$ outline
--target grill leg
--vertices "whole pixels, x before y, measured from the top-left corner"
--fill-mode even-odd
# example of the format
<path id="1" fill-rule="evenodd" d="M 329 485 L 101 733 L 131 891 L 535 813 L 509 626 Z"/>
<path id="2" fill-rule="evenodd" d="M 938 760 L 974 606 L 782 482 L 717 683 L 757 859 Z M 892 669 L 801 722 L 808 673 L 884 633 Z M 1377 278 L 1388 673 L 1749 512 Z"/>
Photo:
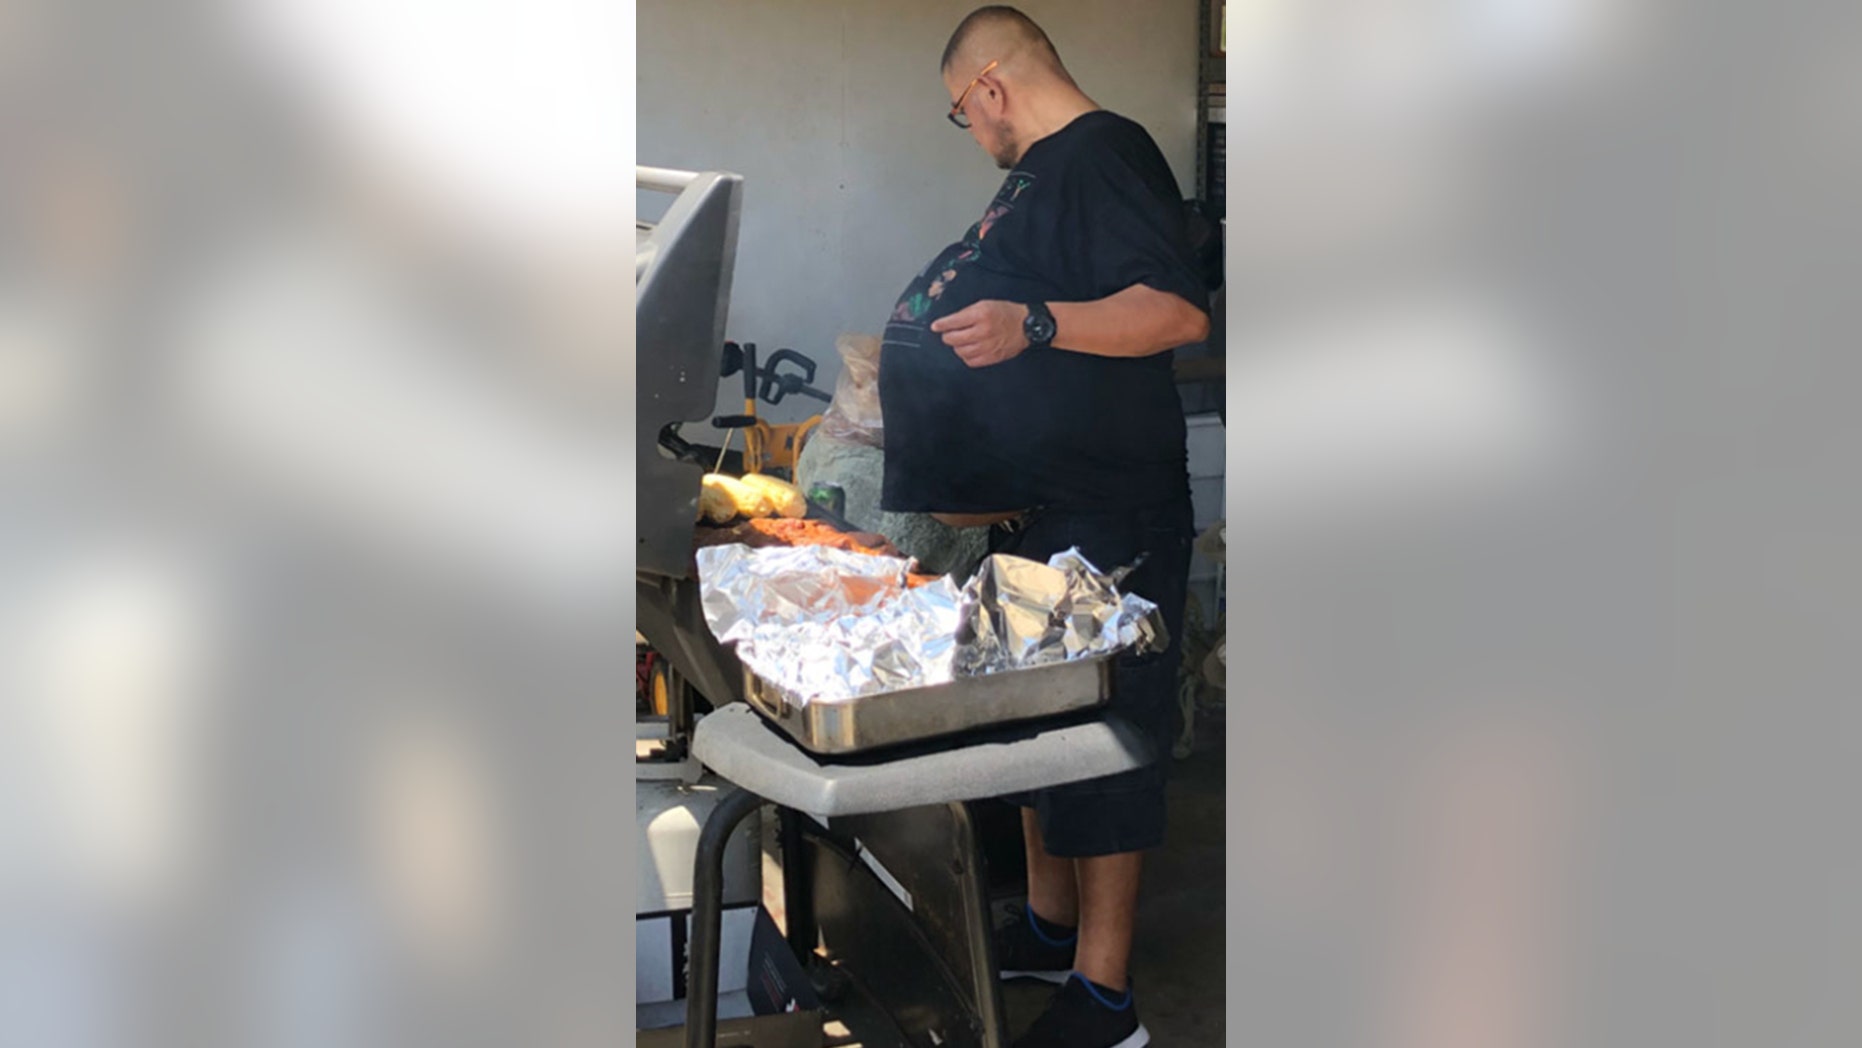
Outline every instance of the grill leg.
<path id="1" fill-rule="evenodd" d="M 685 1048 L 715 1048 L 719 975 L 724 852 L 735 827 L 764 802 L 760 796 L 739 788 L 722 801 L 708 817 L 697 844 L 693 888 L 693 927 L 689 942 L 689 967 Z"/>
<path id="2" fill-rule="evenodd" d="M 984 1048 L 1002 1048 L 1008 1043 L 1007 1024 L 993 940 L 994 932 L 988 901 L 981 848 L 971 808 L 966 802 L 954 802 L 949 805 L 956 836 L 959 869 L 958 874 L 964 906 L 964 913 L 978 1023 L 982 1031 Z"/>
<path id="3" fill-rule="evenodd" d="M 779 831 L 785 918 L 788 942 L 797 959 L 807 967 L 816 945 L 818 934 L 814 917 L 812 884 L 808 868 L 808 851 L 803 839 L 802 814 L 787 808 L 779 808 Z"/>

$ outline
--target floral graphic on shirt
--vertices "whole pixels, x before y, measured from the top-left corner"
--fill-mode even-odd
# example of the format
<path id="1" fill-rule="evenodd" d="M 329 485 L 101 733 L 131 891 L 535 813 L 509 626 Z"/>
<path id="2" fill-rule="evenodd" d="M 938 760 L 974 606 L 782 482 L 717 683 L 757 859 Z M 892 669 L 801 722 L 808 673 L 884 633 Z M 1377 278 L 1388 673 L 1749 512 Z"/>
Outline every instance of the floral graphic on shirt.
<path id="1" fill-rule="evenodd" d="M 927 294 L 934 299 L 940 297 L 944 289 L 950 281 L 954 280 L 957 274 L 955 267 L 945 270 L 938 278 L 934 279 L 928 289 Z"/>
<path id="2" fill-rule="evenodd" d="M 999 219 L 1011 210 L 1008 206 L 998 205 L 990 208 L 976 228 L 975 237 L 979 242 L 986 237 L 991 229 Z"/>
<path id="3" fill-rule="evenodd" d="M 971 230 L 966 240 L 973 244 L 979 244 L 1002 218 L 1014 210 L 1015 203 L 1023 193 L 1035 183 L 1034 176 L 1021 172 L 1013 172 L 1006 178 L 983 217 Z"/>
<path id="4" fill-rule="evenodd" d="M 930 301 L 924 294 L 916 293 L 903 296 L 896 306 L 890 319 L 894 322 L 909 323 L 921 318 L 929 309 Z"/>
<path id="5" fill-rule="evenodd" d="M 897 304 L 891 318 L 895 322 L 915 322 L 921 320 L 956 278 L 961 268 L 975 261 L 981 255 L 976 249 L 959 247 L 953 254 L 949 249 L 932 262 L 914 283 L 913 287 Z"/>
<path id="6" fill-rule="evenodd" d="M 994 227 L 1014 209 L 1014 202 L 1036 182 L 1034 176 L 1021 172 L 1013 172 L 1006 178 L 981 220 L 972 226 L 961 241 L 945 249 L 925 267 L 897 303 L 890 319 L 893 323 L 918 324 L 958 278 L 964 269 L 982 257 L 983 241 Z"/>

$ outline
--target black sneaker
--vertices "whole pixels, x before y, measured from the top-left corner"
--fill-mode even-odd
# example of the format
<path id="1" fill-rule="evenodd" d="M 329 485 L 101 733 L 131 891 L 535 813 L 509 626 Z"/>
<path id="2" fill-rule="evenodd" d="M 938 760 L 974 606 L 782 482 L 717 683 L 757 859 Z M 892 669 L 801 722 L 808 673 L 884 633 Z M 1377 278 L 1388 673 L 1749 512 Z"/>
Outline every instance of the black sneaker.
<path id="1" fill-rule="evenodd" d="M 1024 917 L 1003 929 L 997 940 L 997 959 L 1001 979 L 1034 979 L 1057 985 L 1065 984 L 1073 967 L 1077 933 L 1067 935 L 1064 939 L 1054 937 L 1042 931 L 1031 908 L 1024 905 Z"/>
<path id="2" fill-rule="evenodd" d="M 1139 1021 L 1132 993 L 1128 989 L 1121 999 L 1107 997 L 1076 973 L 1055 994 L 1047 1009 L 1022 1037 L 1013 1042 L 1012 1048 L 1139 1048 L 1149 1044 L 1148 1032 Z"/>

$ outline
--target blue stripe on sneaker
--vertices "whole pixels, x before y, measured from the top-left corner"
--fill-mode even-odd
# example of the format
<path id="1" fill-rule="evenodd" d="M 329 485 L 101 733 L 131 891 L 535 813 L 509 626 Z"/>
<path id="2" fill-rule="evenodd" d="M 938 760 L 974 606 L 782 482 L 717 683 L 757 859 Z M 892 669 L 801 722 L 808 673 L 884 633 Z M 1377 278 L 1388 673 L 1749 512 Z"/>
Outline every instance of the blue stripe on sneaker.
<path id="1" fill-rule="evenodd" d="M 1037 938 L 1047 946 L 1059 948 L 1073 944 L 1078 938 L 1077 931 L 1071 936 L 1061 939 L 1053 939 L 1043 933 L 1030 905 L 1025 904 L 1024 908 L 1028 921 L 1029 926 Z"/>
<path id="2" fill-rule="evenodd" d="M 1098 987 L 1090 980 L 1077 972 L 1073 972 L 1072 977 L 1078 980 L 1096 1001 L 1109 1010 L 1116 1011 L 1122 1011 L 1128 1009 L 1132 1002 L 1132 991 L 1129 986 L 1120 1003 L 1114 1003 L 1101 994 Z"/>

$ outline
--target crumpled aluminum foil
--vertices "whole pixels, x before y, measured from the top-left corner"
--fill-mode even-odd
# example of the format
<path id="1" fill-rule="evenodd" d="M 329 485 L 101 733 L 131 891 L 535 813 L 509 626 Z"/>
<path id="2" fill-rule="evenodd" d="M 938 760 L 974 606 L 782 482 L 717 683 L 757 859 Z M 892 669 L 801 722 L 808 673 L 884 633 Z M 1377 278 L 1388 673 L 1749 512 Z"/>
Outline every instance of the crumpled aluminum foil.
<path id="1" fill-rule="evenodd" d="M 1023 558 L 999 554 L 987 557 L 963 590 L 965 613 L 958 638 L 957 675 L 971 675 L 1027 668 L 1132 650 L 1139 653 L 1162 651 L 1168 646 L 1168 632 L 1155 605 L 1133 594 L 1119 594 L 1114 583 L 1124 574 L 1106 575 L 1073 548 L 1054 555 L 1045 565 Z"/>
<path id="2" fill-rule="evenodd" d="M 702 548 L 697 554 L 702 606 L 708 625 L 721 642 L 734 645 L 743 664 L 799 701 L 842 701 L 875 693 L 948 683 L 959 677 L 1021 669 L 1130 650 L 1159 652 L 1167 646 L 1166 630 L 1154 604 L 1114 588 L 1122 573 L 1104 574 L 1073 549 L 1056 555 L 1047 564 L 1005 555 L 990 556 L 961 590 L 949 577 L 912 589 L 905 584 L 912 561 L 813 546 L 752 548 L 741 544 Z"/>
<path id="3" fill-rule="evenodd" d="M 960 592 L 949 577 L 912 589 L 905 584 L 912 561 L 814 546 L 753 548 L 734 544 L 700 549 L 697 554 L 702 606 L 709 627 L 722 643 L 735 644 L 739 659 L 757 674 L 803 700 L 830 701 L 951 681 L 960 613 Z"/>

